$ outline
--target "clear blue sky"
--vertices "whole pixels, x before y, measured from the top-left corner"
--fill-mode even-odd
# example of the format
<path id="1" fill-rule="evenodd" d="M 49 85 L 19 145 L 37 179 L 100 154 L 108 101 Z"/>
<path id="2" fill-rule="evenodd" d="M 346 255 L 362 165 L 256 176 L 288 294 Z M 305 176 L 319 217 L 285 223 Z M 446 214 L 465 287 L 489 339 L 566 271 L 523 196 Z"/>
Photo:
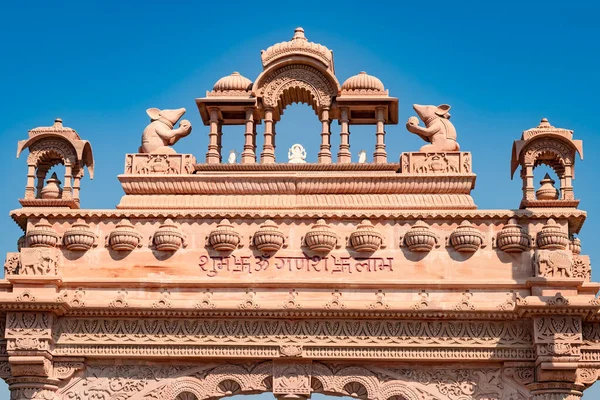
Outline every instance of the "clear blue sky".
<path id="1" fill-rule="evenodd" d="M 261 70 L 260 50 L 291 37 L 296 26 L 304 27 L 308 39 L 333 48 L 339 82 L 363 70 L 380 78 L 393 96 L 399 97 L 401 125 L 387 127 L 388 158 L 396 161 L 402 151 L 416 151 L 421 145 L 420 139 L 406 131 L 403 124 L 412 113 L 411 104 L 450 103 L 461 149 L 473 152 L 473 167 L 478 176 L 474 197 L 479 208 L 517 208 L 521 197 L 520 180 L 510 181 L 509 172 L 512 140 L 546 116 L 554 126 L 574 129 L 576 138 L 584 140 L 585 161 L 576 163 L 575 195 L 590 214 L 580 236 L 585 254 L 590 254 L 593 261 L 600 260 L 600 247 L 595 233 L 600 232 L 600 206 L 597 180 L 600 145 L 598 130 L 600 51 L 599 5 L 592 1 L 518 1 L 404 2 L 288 2 L 184 1 L 178 2 L 152 1 L 4 2 L 0 19 L 2 55 L 0 62 L 0 105 L 4 116 L 0 130 L 0 150 L 5 170 L 0 208 L 0 222 L 5 233 L 0 239 L 0 252 L 14 251 L 20 231 L 8 216 L 8 211 L 19 207 L 17 199 L 23 195 L 26 177 L 26 158 L 15 159 L 16 141 L 26 138 L 28 128 L 50 125 L 57 116 L 93 144 L 96 164 L 96 180 L 82 182 L 82 206 L 86 208 L 114 208 L 123 192 L 115 176 L 123 171 L 124 154 L 138 149 L 141 131 L 147 123 L 146 108 L 187 108 L 194 131 L 177 145 L 178 151 L 194 153 L 200 161 L 205 157 L 208 129 L 202 125 L 193 98 L 204 96 L 217 79 L 236 70 L 253 80 Z M 282 159 L 293 142 L 305 144 L 311 161 L 317 158 L 320 126 L 310 107 L 299 105 L 288 108 L 278 128 L 277 156 Z M 374 146 L 374 127 L 352 129 L 351 152 L 366 148 L 370 157 Z M 241 129 L 226 129 L 223 147 L 241 152 L 243 141 Z M 600 398 L 600 384 L 587 392 L 585 400 Z M 0 398 L 9 398 L 5 388 L 0 388 Z M 594 280 L 600 280 L 600 272 L 594 271 Z M 537 182 L 545 171 L 536 171 Z"/>

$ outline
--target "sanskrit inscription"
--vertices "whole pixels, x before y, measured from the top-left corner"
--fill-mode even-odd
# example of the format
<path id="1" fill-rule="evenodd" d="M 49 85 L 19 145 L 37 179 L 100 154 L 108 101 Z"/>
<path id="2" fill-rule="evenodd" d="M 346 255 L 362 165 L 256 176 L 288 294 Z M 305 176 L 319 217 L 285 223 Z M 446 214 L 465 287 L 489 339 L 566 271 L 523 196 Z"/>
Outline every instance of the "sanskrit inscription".
<path id="1" fill-rule="evenodd" d="M 209 277 L 216 277 L 219 273 L 248 274 L 258 273 L 266 271 L 297 272 L 324 274 L 355 274 L 374 273 L 384 271 L 393 271 L 393 257 L 383 257 L 355 258 L 347 256 L 339 256 L 331 255 L 326 257 L 312 256 L 303 252 L 302 256 L 279 256 L 273 257 L 246 255 L 232 255 L 225 257 L 211 257 L 202 254 L 199 258 L 199 267 Z"/>

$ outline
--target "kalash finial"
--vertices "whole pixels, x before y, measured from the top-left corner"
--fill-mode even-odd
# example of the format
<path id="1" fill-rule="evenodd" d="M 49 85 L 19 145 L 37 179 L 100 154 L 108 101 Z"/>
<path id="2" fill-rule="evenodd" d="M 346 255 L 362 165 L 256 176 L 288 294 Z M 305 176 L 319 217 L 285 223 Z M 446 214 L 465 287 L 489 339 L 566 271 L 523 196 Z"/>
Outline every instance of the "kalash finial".
<path id="1" fill-rule="evenodd" d="M 551 127 L 551 126 L 547 118 L 542 118 L 540 123 L 539 126 L 540 127 Z"/>
<path id="2" fill-rule="evenodd" d="M 56 118 L 54 121 L 54 127 L 57 128 L 63 128 L 63 124 L 62 124 L 63 122 L 61 118 Z"/>
<path id="3" fill-rule="evenodd" d="M 292 40 L 307 40 L 304 34 L 304 29 L 301 27 L 297 27 L 294 32 L 294 36 L 293 36 Z"/>

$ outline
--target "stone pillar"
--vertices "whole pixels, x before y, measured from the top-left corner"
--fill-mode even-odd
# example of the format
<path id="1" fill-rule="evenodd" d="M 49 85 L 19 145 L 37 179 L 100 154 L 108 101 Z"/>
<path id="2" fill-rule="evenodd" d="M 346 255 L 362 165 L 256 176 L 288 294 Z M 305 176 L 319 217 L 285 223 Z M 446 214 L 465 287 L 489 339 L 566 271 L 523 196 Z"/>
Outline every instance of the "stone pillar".
<path id="1" fill-rule="evenodd" d="M 222 134 L 223 136 L 222 128 L 222 124 L 223 123 L 219 122 L 217 124 L 217 147 L 219 158 L 219 163 L 223 162 L 222 161 Z"/>
<path id="2" fill-rule="evenodd" d="M 245 108 L 245 140 L 244 147 L 241 158 L 241 164 L 251 164 L 256 163 L 255 146 L 255 136 L 254 112 L 253 108 Z"/>
<path id="3" fill-rule="evenodd" d="M 206 155 L 206 164 L 213 164 L 220 163 L 220 156 L 218 144 L 218 109 L 214 108 L 209 108 L 210 116 L 210 122 L 209 120 L 210 127 L 209 136 L 208 151 Z"/>
<path id="4" fill-rule="evenodd" d="M 9 385 L 10 395 L 10 400 L 29 400 L 33 399 L 46 400 L 52 400 L 56 399 L 55 393 L 58 388 L 54 381 L 47 379 L 38 379 L 30 377 L 25 377 L 21 378 L 10 378 L 6 380 Z"/>
<path id="5" fill-rule="evenodd" d="M 80 191 L 80 183 L 81 179 L 83 176 L 83 167 L 79 167 L 75 172 L 74 174 L 73 189 L 73 198 L 78 201 L 79 201 Z"/>
<path id="6" fill-rule="evenodd" d="M 374 163 L 387 163 L 387 154 L 385 148 L 385 143 L 384 139 L 385 131 L 385 126 L 384 124 L 385 120 L 384 115 L 385 107 L 376 107 L 376 116 L 377 120 L 376 127 L 376 139 L 375 150 L 373 158 Z"/>
<path id="7" fill-rule="evenodd" d="M 274 144 L 273 131 L 273 110 L 268 107 L 265 111 L 264 124 L 265 122 L 264 133 L 264 139 L 263 150 L 261 154 L 260 164 L 271 164 L 275 162 Z"/>
<path id="8" fill-rule="evenodd" d="M 48 170 L 49 170 L 49 166 L 44 163 L 39 163 L 38 166 L 36 174 L 37 179 L 36 190 L 36 195 L 37 197 L 41 197 L 41 190 L 43 189 Z"/>
<path id="9" fill-rule="evenodd" d="M 72 183 L 72 166 L 70 163 L 66 163 L 65 166 L 65 172 L 63 188 L 62 197 L 64 199 L 70 200 L 73 196 Z"/>
<path id="10" fill-rule="evenodd" d="M 561 195 L 560 199 L 567 200 L 574 200 L 574 195 L 572 183 L 573 170 L 571 165 L 566 165 L 564 172 L 564 185 L 561 177 L 561 185 L 560 192 L 561 190 Z"/>
<path id="11" fill-rule="evenodd" d="M 345 107 L 340 110 L 341 114 L 340 119 L 340 139 L 339 152 L 337 156 L 337 163 L 351 163 L 351 156 L 349 140 L 349 109 Z"/>
<path id="12" fill-rule="evenodd" d="M 535 194 L 535 190 L 533 170 L 533 165 L 524 165 L 522 168 L 521 174 L 523 181 L 523 200 L 535 200 L 536 198 Z"/>
<path id="13" fill-rule="evenodd" d="M 547 383 L 536 383 L 529 385 L 532 396 L 532 400 L 580 400 L 582 396 L 582 388 L 573 384 L 567 384 L 559 382 L 549 382 Z"/>
<path id="14" fill-rule="evenodd" d="M 329 164 L 332 162 L 331 157 L 330 131 L 329 108 L 323 108 L 321 112 L 321 120 L 322 126 L 321 141 L 320 150 L 318 154 L 318 163 Z"/>
<path id="15" fill-rule="evenodd" d="M 36 167 L 35 165 L 29 164 L 28 167 L 27 180 L 25 193 L 24 198 L 27 199 L 35 199 L 36 197 L 35 189 Z"/>

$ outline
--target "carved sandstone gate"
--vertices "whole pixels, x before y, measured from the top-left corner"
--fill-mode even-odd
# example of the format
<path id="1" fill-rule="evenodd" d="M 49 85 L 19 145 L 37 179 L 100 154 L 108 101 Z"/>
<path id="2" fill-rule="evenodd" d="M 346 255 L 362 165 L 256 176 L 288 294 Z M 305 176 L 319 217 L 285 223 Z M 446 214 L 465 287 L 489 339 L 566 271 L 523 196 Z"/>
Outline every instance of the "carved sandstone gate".
<path id="1" fill-rule="evenodd" d="M 92 147 L 58 119 L 52 127 L 35 128 L 18 149 L 29 149 L 27 186 L 21 208 L 10 213 L 25 232 L 17 252 L 8 254 L 0 294 L 3 317 L 0 374 L 10 385 L 12 399 L 123 400 L 197 400 L 243 393 L 273 392 L 278 398 L 304 398 L 320 393 L 381 400 L 438 400 L 497 399 L 574 400 L 597 379 L 600 362 L 600 335 L 598 285 L 590 282 L 590 263 L 575 236 L 584 222 L 585 213 L 577 209 L 572 183 L 575 154 L 583 149 L 571 131 L 552 127 L 546 120 L 524 133 L 513 149 L 513 172 L 521 168 L 523 199 L 520 210 L 477 210 L 470 195 L 475 181 L 470 152 L 429 151 L 452 143 L 448 107 L 415 107 L 427 127 L 419 127 L 416 118 L 408 121 L 409 130 L 432 142 L 427 152 L 400 153 L 399 162 L 388 162 L 384 124 L 397 124 L 397 99 L 390 97 L 379 79 L 361 72 L 340 86 L 334 73 L 332 53 L 323 46 L 308 42 L 299 28 L 291 41 L 277 44 L 261 54 L 264 70 L 254 83 L 237 73 L 219 80 L 205 98 L 195 100 L 210 134 L 206 163 L 197 163 L 192 154 L 176 154 L 169 146 L 190 132 L 189 122 L 174 128 L 183 110 L 147 110 L 152 121 L 144 131 L 144 154 L 126 154 L 125 174 L 118 176 L 126 194 L 115 210 L 79 209 L 79 183 L 85 167 L 93 169 Z M 304 102 L 312 106 L 323 125 L 317 164 L 303 163 L 301 152 L 292 156 L 294 163 L 275 163 L 275 126 L 286 104 Z M 351 163 L 350 126 L 367 123 L 376 126 L 373 162 Z M 224 125 L 246 125 L 241 163 L 221 163 L 221 140 Z M 542 163 L 554 169 L 560 179 L 558 192 L 549 179 L 535 192 L 532 170 Z M 329 140 L 332 120 L 340 122 L 340 148 L 334 161 Z M 64 185 L 46 175 L 55 164 L 65 164 Z M 259 158 L 256 144 L 257 125 L 264 124 L 264 144 Z"/>

